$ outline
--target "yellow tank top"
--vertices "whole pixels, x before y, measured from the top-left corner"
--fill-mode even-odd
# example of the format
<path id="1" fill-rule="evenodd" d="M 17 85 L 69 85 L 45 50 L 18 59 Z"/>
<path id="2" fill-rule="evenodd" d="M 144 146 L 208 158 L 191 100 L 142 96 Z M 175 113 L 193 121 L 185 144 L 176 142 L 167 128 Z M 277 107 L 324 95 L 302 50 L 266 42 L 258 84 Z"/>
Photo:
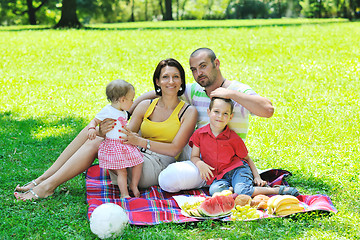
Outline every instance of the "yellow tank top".
<path id="1" fill-rule="evenodd" d="M 169 118 L 162 122 L 153 122 L 148 118 L 152 113 L 159 99 L 159 98 L 154 99 L 145 113 L 142 124 L 140 128 L 142 137 L 150 140 L 169 143 L 172 142 L 178 131 L 181 125 L 178 115 L 185 102 L 181 101 L 179 103 L 176 107 L 172 113 Z"/>

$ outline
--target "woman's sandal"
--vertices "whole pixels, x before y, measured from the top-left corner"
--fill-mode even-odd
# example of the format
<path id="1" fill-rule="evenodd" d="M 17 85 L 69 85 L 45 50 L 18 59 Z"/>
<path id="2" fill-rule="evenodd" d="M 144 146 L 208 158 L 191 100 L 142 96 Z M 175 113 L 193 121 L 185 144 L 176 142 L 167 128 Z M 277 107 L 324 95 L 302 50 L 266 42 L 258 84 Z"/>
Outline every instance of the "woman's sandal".
<path id="1" fill-rule="evenodd" d="M 277 194 L 282 195 L 290 195 L 295 196 L 295 197 L 300 195 L 297 189 L 293 187 L 288 187 L 281 185 L 279 186 L 275 186 L 281 188 L 279 189 L 279 193 Z M 286 190 L 284 189 L 289 188 Z"/>
<path id="2" fill-rule="evenodd" d="M 31 184 L 35 185 L 34 186 L 34 187 L 38 185 L 35 181 L 36 180 L 33 180 L 31 181 L 20 187 L 20 188 L 24 188 Z M 18 187 L 19 187 L 19 185 L 17 186 L 16 187 L 14 191 L 16 192 Z M 28 190 L 24 192 L 30 191 Z M 32 186 L 31 190 L 33 188 Z M 20 191 L 23 192 L 25 191 Z"/>
<path id="3" fill-rule="evenodd" d="M 21 196 L 20 197 L 18 192 L 14 192 L 14 195 L 17 200 L 21 200 L 25 201 L 30 200 L 32 201 L 37 200 L 40 198 L 33 190 L 34 189 L 31 189 L 23 193 L 20 194 L 23 195 Z M 29 193 L 30 193 L 35 197 L 27 199 L 26 199 L 23 198 L 21 197 L 25 195 Z"/>

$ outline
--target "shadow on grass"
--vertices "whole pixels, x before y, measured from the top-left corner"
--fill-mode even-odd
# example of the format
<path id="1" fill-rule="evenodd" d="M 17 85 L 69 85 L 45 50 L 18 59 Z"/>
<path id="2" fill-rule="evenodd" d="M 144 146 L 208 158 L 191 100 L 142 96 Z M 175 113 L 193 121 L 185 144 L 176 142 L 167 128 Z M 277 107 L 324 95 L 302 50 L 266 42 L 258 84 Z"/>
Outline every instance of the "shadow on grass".
<path id="1" fill-rule="evenodd" d="M 302 173 L 297 171 L 293 171 L 290 169 L 286 169 L 286 167 L 280 167 L 277 169 L 289 171 L 291 173 L 285 179 L 286 183 L 287 181 L 291 187 L 293 187 L 297 188 L 302 195 L 313 195 L 318 194 L 327 195 L 331 194 L 335 186 L 336 187 L 341 187 L 338 183 L 334 182 L 334 185 L 331 185 L 327 182 L 320 178 L 314 178 L 310 175 L 305 176 L 304 173 Z M 256 162 L 266 162 L 266 160 L 263 160 L 258 158 L 254 158 L 252 159 Z M 305 161 L 304 164 L 306 164 Z"/>
<path id="2" fill-rule="evenodd" d="M 223 25 L 219 24 L 215 26 L 207 25 L 209 26 L 164 26 L 156 27 L 158 26 L 140 27 L 111 27 L 109 23 L 109 27 L 95 27 L 85 26 L 81 28 L 75 28 L 73 29 L 86 30 L 97 30 L 104 31 L 108 30 L 115 31 L 141 30 L 190 30 L 213 29 L 226 29 L 230 28 L 234 29 L 241 28 L 248 28 L 271 27 L 296 27 L 306 25 L 325 25 L 337 23 L 348 23 L 349 21 L 342 19 L 333 19 L 335 20 L 321 21 L 297 22 L 292 22 L 294 23 L 288 22 L 279 23 L 259 24 L 243 24 Z M 23 27 L 25 28 L 7 29 L 0 29 L 0 31 L 6 31 L 13 32 L 20 31 L 32 31 L 53 30 L 67 30 L 67 28 L 54 29 L 53 27 L 41 27 L 35 28 Z M 217 21 L 220 23 L 222 21 Z"/>
<path id="3" fill-rule="evenodd" d="M 0 159 L 2 163 L 0 166 L 1 176 L 7 178 L 7 183 L 17 180 L 23 181 L 32 180 L 23 175 L 30 175 L 34 177 L 40 172 L 42 173 L 58 156 L 61 152 L 71 141 L 86 124 L 84 119 L 72 117 L 71 116 L 58 118 L 52 116 L 47 119 L 35 119 L 37 118 L 19 119 L 16 113 L 8 112 L 0 112 L 0 146 Z M 36 133 L 42 134 L 40 137 L 36 137 Z M 7 170 L 12 169 L 11 174 Z M 41 131 L 45 131 L 44 135 Z M 54 120 L 48 120 L 52 118 Z"/>

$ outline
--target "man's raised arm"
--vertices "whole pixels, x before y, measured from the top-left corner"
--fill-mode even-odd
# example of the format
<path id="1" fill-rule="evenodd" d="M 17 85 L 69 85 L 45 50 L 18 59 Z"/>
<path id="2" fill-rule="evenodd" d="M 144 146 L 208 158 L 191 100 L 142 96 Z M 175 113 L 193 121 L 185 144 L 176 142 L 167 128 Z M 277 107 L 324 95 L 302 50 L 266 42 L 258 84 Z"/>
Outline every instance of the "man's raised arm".
<path id="1" fill-rule="evenodd" d="M 235 101 L 240 104 L 248 110 L 253 114 L 260 117 L 265 117 L 269 118 L 273 115 L 274 111 L 274 108 L 270 100 L 264 97 L 263 97 L 256 95 L 250 95 L 234 90 L 232 90 L 220 87 L 211 92 L 210 97 L 214 97 L 214 96 L 226 98 L 229 98 Z"/>

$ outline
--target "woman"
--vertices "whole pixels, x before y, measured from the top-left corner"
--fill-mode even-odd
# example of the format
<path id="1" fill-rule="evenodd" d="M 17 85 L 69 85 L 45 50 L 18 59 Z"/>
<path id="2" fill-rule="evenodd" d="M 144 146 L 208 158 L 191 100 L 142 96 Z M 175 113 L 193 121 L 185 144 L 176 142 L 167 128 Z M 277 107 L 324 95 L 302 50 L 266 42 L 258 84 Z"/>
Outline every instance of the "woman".
<path id="1" fill-rule="evenodd" d="M 142 101 L 134 110 L 128 129 L 124 132 L 127 136 L 124 140 L 128 143 L 140 147 L 144 155 L 144 159 L 142 175 L 138 187 L 143 188 L 158 184 L 158 176 L 160 171 L 170 164 L 176 161 L 176 156 L 178 156 L 187 142 L 194 130 L 198 114 L 195 108 L 181 101 L 178 96 L 182 95 L 185 90 L 185 73 L 183 68 L 179 62 L 172 58 L 160 61 L 155 71 L 153 77 L 153 81 L 156 93 L 160 97 L 152 101 L 148 100 Z M 87 137 L 88 125 L 79 134 L 62 153 L 52 166 L 39 177 L 23 187 L 16 186 L 15 198 L 23 200 L 42 198 L 52 195 L 58 186 L 86 170 L 92 163 L 97 155 L 98 148 L 103 139 L 99 137 L 91 141 L 87 141 Z M 100 125 L 101 135 L 111 130 L 115 120 L 104 120 L 103 124 Z M 136 134 L 140 129 L 142 136 Z"/>

